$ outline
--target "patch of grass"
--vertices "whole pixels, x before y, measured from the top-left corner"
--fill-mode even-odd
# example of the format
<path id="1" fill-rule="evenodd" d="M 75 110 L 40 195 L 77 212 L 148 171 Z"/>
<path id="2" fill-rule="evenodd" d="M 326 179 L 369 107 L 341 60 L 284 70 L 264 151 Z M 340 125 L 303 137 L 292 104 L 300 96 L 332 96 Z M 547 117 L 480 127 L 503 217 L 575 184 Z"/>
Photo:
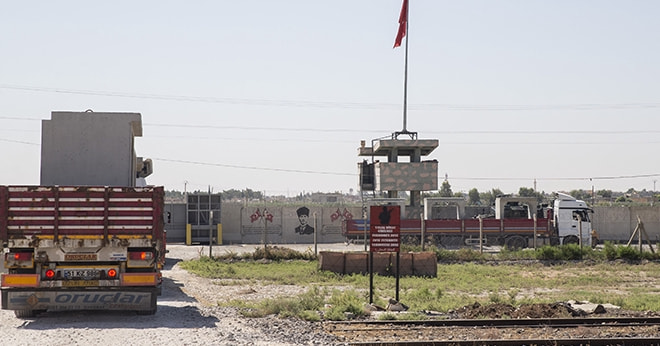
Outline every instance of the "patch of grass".
<path id="1" fill-rule="evenodd" d="M 359 318 L 368 314 L 364 309 L 366 298 L 365 296 L 354 290 L 345 290 L 347 291 L 334 290 L 324 311 L 324 315 L 327 319 L 336 321 L 347 320 L 347 313 Z"/>
<path id="2" fill-rule="evenodd" d="M 446 312 L 477 302 L 481 304 L 500 303 L 515 305 L 523 303 L 548 303 L 571 300 L 588 300 L 595 303 L 609 303 L 621 306 L 625 309 L 660 311 L 660 288 L 660 269 L 659 263 L 640 261 L 646 257 L 634 248 L 606 244 L 602 251 L 572 245 L 505 252 L 506 264 L 494 262 L 497 256 L 467 249 L 461 251 L 437 250 L 438 258 L 453 258 L 439 263 L 436 278 L 400 277 L 400 301 L 409 306 L 409 312 L 428 310 Z M 369 275 L 344 275 L 318 270 L 318 261 L 307 259 L 282 259 L 298 257 L 283 251 L 278 260 L 227 260 L 205 257 L 179 263 L 183 268 L 203 277 L 217 279 L 220 285 L 239 285 L 248 283 L 258 285 L 280 284 L 305 286 L 309 289 L 299 296 L 280 298 L 248 303 L 236 300 L 219 304 L 239 307 L 246 316 L 263 316 L 273 314 L 285 317 L 291 316 L 312 321 L 319 319 L 339 320 L 365 315 L 364 306 L 368 301 Z M 374 275 L 374 304 L 384 307 L 396 295 L 395 278 Z M 550 259 L 554 261 L 524 262 L 520 263 L 509 260 L 522 257 L 528 259 L 531 254 L 537 258 Z M 572 260 L 578 256 L 590 259 L 586 261 Z M 343 291 L 333 287 L 346 287 Z"/>
<path id="3" fill-rule="evenodd" d="M 428 316 L 426 314 L 419 312 L 414 312 L 396 313 L 388 312 L 379 315 L 377 319 L 379 320 L 388 321 L 398 320 L 407 321 L 419 321 L 428 319 Z"/>
<path id="4" fill-rule="evenodd" d="M 378 320 L 383 320 L 390 321 L 397 320 L 397 316 L 393 313 L 387 312 L 389 313 L 386 313 L 379 315 Z"/>
<path id="5" fill-rule="evenodd" d="M 239 307 L 242 309 L 241 312 L 244 316 L 253 317 L 261 317 L 269 315 L 277 315 L 281 317 L 296 317 L 305 320 L 315 321 L 320 319 L 319 311 L 323 305 L 324 295 L 318 287 L 313 287 L 306 292 L 295 297 L 271 299 L 267 299 L 253 304 L 239 303 Z"/>
<path id="6" fill-rule="evenodd" d="M 300 260 L 294 261 L 272 262 L 227 262 L 202 256 L 199 260 L 185 261 L 180 263 L 181 267 L 197 275 L 208 278 L 219 279 L 247 280 L 251 278 L 256 278 L 261 281 L 265 281 L 278 284 L 305 284 L 322 281 L 323 278 L 327 278 L 328 274 L 317 271 L 317 261 L 304 261 Z"/>
<path id="7" fill-rule="evenodd" d="M 489 255 L 481 253 L 477 251 L 470 248 L 461 248 L 457 250 L 436 249 L 435 251 L 438 261 L 445 262 L 457 262 L 455 261 L 467 262 L 484 261 Z"/>

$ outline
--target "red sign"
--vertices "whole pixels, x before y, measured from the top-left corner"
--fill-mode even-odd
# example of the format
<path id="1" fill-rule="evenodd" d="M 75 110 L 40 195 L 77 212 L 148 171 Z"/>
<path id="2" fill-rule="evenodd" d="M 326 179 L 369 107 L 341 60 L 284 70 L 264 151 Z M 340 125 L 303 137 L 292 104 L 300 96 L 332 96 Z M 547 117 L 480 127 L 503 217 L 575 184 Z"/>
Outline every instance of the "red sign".
<path id="1" fill-rule="evenodd" d="M 394 206 L 388 205 L 386 206 L 371 206 L 370 211 L 370 252 L 399 252 L 400 244 L 400 206 Z"/>

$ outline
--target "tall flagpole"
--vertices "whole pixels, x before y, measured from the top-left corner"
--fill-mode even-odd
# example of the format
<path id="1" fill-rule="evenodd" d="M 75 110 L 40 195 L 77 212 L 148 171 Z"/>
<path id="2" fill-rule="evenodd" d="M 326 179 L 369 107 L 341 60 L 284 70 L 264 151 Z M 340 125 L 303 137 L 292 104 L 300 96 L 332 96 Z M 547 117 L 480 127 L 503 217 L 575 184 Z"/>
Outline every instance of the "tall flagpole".
<path id="1" fill-rule="evenodd" d="M 402 133 L 408 133 L 407 128 L 407 95 L 408 73 L 408 54 L 409 32 L 409 1 L 405 1 L 406 21 L 405 36 L 406 34 L 405 41 L 406 39 L 405 47 L 404 70 L 404 86 L 403 109 L 403 126 Z"/>
<path id="2" fill-rule="evenodd" d="M 394 44 L 394 48 L 399 47 L 402 43 L 401 41 L 405 38 L 404 73 L 404 84 L 403 107 L 403 126 L 402 131 L 400 131 L 393 133 L 393 138 L 397 139 L 400 134 L 405 134 L 411 137 L 411 139 L 416 139 L 416 132 L 409 132 L 407 129 L 407 111 L 408 77 L 408 60 L 409 44 L 408 39 L 409 17 L 409 0 L 403 0 L 401 11 L 399 18 L 399 26 Z"/>

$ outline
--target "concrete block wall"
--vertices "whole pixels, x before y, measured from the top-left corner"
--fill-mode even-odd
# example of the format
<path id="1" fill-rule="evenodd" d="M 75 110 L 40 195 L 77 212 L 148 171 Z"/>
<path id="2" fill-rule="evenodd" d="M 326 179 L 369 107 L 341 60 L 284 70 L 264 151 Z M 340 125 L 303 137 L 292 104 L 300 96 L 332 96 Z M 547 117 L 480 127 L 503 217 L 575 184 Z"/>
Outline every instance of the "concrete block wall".
<path id="1" fill-rule="evenodd" d="M 331 252 L 319 252 L 319 269 L 330 271 L 340 274 L 365 274 L 369 273 L 369 252 Z M 399 254 L 399 268 L 401 276 L 414 276 L 437 277 L 437 259 L 434 253 L 430 252 L 407 252 Z M 383 276 L 396 275 L 396 253 L 382 252 L 377 252 L 373 254 L 373 273 Z"/>
<path id="2" fill-rule="evenodd" d="M 644 225 L 644 227 L 652 242 L 660 241 L 660 207 L 656 206 L 607 206 L 605 207 L 595 207 L 593 217 L 593 227 L 598 233 L 600 239 L 621 242 L 627 242 L 636 228 L 638 221 L 638 215 Z"/>
<path id="3" fill-rule="evenodd" d="M 254 206 L 246 207 L 240 203 L 222 203 L 223 244 L 254 243 L 262 243 L 264 231 L 268 232 L 268 242 L 273 244 L 292 243 L 313 244 L 313 234 L 302 234 L 294 231 L 300 224 L 296 211 L 301 206 L 265 207 L 272 216 L 264 228 L 264 216 L 257 217 L 257 210 L 259 215 L 263 214 L 264 206 Z M 599 239 L 620 242 L 627 242 L 637 225 L 637 215 L 642 220 L 646 231 L 653 242 L 660 241 L 660 206 L 654 206 L 634 207 L 608 206 L 594 208 L 593 225 L 599 235 Z M 316 213 L 317 242 L 321 243 L 340 242 L 346 241 L 342 235 L 341 224 L 342 218 L 351 217 L 357 219 L 361 217 L 361 207 L 327 206 L 314 206 L 308 205 L 310 212 L 309 222 L 314 228 L 314 217 L 312 213 Z M 168 240 L 172 242 L 183 242 L 185 238 L 185 204 L 167 204 L 164 211 L 171 211 L 172 215 L 171 223 L 166 226 L 168 233 Z"/>
<path id="4" fill-rule="evenodd" d="M 361 207 L 330 206 L 324 207 L 310 205 L 288 206 L 250 206 L 246 207 L 240 203 L 222 203 L 221 215 L 223 235 L 222 244 L 258 244 L 264 242 L 275 244 L 294 243 L 310 244 L 314 243 L 314 233 L 312 228 L 316 231 L 317 243 L 332 243 L 345 241 L 342 231 L 342 221 L 347 218 L 361 218 Z M 164 211 L 171 211 L 171 223 L 166 226 L 168 230 L 168 241 L 173 242 L 181 242 L 185 240 L 185 204 L 167 204 Z M 307 208 L 309 227 L 302 229 L 298 211 L 301 206 Z"/>

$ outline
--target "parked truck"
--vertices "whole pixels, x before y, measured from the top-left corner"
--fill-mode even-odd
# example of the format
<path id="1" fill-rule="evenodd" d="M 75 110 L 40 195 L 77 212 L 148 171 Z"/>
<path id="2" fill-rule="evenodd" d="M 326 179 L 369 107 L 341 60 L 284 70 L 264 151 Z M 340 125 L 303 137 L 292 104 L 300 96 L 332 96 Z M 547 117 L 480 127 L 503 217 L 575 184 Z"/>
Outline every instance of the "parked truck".
<path id="1" fill-rule="evenodd" d="M 593 237 L 590 214 L 593 212 L 584 201 L 576 199 L 569 195 L 558 193 L 552 204 L 540 205 L 535 197 L 502 196 L 497 198 L 493 208 L 483 208 L 483 213 L 476 215 L 465 215 L 461 199 L 452 198 L 444 199 L 425 199 L 424 214 L 417 218 L 401 218 L 400 233 L 403 242 L 419 244 L 422 238 L 437 245 L 446 247 L 483 242 L 482 244 L 506 246 L 510 248 L 523 248 L 541 244 L 554 245 L 576 243 L 591 246 Z M 343 230 L 345 237 L 354 239 L 368 236 L 369 220 L 352 219 L 344 221 Z M 433 208 L 455 210 L 452 217 L 438 217 Z M 369 204 L 392 204 L 386 198 Z"/>
<path id="2" fill-rule="evenodd" d="M 160 292 L 162 281 L 161 271 L 164 265 L 166 248 L 163 214 L 164 202 L 164 187 L 55 186 L 0 186 L 0 241 L 4 250 L 4 264 L 7 272 L 1 278 L 2 309 L 13 310 L 18 318 L 30 317 L 47 310 L 132 310 L 142 314 L 155 314 L 157 307 L 157 296 Z"/>

